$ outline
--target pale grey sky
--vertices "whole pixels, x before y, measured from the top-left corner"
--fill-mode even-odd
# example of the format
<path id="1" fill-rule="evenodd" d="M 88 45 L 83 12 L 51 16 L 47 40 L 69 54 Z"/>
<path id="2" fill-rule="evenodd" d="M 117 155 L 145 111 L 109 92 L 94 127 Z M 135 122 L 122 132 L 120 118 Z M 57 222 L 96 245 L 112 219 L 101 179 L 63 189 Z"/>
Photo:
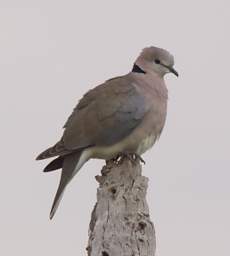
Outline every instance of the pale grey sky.
<path id="1" fill-rule="evenodd" d="M 229 69 L 230 53 L 229 10 L 230 6 L 228 1 L 181 1 L 144 1 L 119 0 L 115 1 L 101 0 L 97 1 L 9 0 L 0 0 L 0 73 L 1 157 L 0 200 L 1 204 L 0 221 L 0 255 L 8 256 L 21 255 L 27 256 L 48 255 L 86 255 L 87 234 L 91 211 L 95 202 L 97 184 L 93 176 L 98 175 L 103 161 L 90 161 L 74 179 L 65 194 L 63 200 L 53 221 L 49 221 L 49 212 L 59 179 L 58 172 L 43 174 L 42 169 L 47 162 L 35 162 L 34 158 L 38 153 L 58 140 L 62 133 L 62 126 L 80 97 L 89 89 L 111 77 L 124 74 L 130 70 L 135 59 L 143 47 L 153 45 L 168 49 L 175 57 L 175 66 L 180 74 L 179 80 L 169 74 L 166 79 L 169 91 L 169 108 L 166 126 L 160 139 L 153 149 L 143 156 L 147 163 L 144 167 L 144 173 L 149 179 L 148 200 L 152 218 L 156 226 L 157 242 L 157 255 L 198 256 L 230 256 L 230 162 L 229 151 L 230 141 L 229 130 L 230 88 Z"/>

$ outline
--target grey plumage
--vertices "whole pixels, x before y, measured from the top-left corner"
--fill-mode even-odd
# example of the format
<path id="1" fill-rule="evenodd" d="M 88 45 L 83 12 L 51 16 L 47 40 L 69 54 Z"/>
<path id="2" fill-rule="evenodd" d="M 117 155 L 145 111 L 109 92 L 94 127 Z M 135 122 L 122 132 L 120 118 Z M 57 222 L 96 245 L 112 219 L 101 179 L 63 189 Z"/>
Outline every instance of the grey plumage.
<path id="1" fill-rule="evenodd" d="M 131 72 L 126 75 L 109 80 L 86 93 L 79 102 L 64 126 L 65 129 L 61 140 L 52 147 L 40 154 L 37 158 L 38 160 L 56 156 L 59 156 L 49 164 L 44 170 L 46 172 L 62 168 L 61 178 L 58 190 L 53 205 L 50 216 L 52 218 L 57 208 L 66 186 L 86 161 L 92 158 L 110 159 L 114 157 L 119 153 L 133 153 L 141 155 L 152 146 L 161 133 L 165 122 L 167 103 L 167 90 L 163 78 L 166 73 L 171 72 L 177 74 L 173 67 L 174 61 L 172 56 L 166 51 L 162 49 L 154 47 L 145 48 L 135 63 L 143 72 Z"/>

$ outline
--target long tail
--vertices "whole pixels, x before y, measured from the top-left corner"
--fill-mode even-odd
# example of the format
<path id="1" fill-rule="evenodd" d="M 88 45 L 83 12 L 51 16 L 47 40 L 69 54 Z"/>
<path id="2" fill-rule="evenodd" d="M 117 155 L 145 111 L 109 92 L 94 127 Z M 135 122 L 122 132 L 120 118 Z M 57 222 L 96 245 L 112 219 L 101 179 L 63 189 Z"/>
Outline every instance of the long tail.
<path id="1" fill-rule="evenodd" d="M 50 219 L 52 219 L 58 207 L 61 200 L 66 187 L 73 177 L 79 170 L 82 166 L 88 159 L 83 158 L 85 157 L 80 157 L 84 155 L 84 153 L 83 155 L 84 150 L 73 153 L 73 154 L 65 156 L 63 160 L 62 167 L 62 172 L 60 181 L 58 189 L 55 196 L 53 204 L 51 210 L 50 215 Z"/>

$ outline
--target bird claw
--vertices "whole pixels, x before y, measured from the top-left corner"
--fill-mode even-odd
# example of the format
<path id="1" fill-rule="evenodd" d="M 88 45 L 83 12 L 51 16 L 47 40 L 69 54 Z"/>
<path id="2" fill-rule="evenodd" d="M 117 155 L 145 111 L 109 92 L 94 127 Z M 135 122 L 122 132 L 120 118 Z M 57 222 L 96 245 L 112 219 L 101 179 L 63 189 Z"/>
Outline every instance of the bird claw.
<path id="1" fill-rule="evenodd" d="M 143 158 L 139 155 L 135 153 L 129 153 L 124 152 L 120 153 L 114 158 L 107 161 L 106 160 L 106 164 L 108 164 L 108 165 L 112 163 L 121 164 L 124 160 L 126 158 L 130 160 L 133 164 L 136 164 L 137 160 L 141 161 L 140 162 L 145 164 L 145 162 Z"/>
<path id="2" fill-rule="evenodd" d="M 145 160 L 139 155 L 138 154 L 134 154 L 136 159 L 140 161 L 141 163 L 146 164 Z"/>

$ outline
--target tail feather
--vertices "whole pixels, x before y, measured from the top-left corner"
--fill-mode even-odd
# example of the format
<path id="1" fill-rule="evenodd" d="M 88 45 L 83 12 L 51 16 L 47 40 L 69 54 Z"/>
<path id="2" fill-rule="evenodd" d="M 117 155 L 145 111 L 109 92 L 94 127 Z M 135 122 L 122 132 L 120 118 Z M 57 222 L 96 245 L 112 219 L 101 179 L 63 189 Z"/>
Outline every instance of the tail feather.
<path id="1" fill-rule="evenodd" d="M 59 205 L 64 193 L 64 191 L 66 187 L 69 182 L 70 181 L 66 179 L 62 179 L 62 177 L 57 191 L 55 196 L 53 204 L 51 210 L 50 215 L 50 219 L 52 219 Z"/>
<path id="2" fill-rule="evenodd" d="M 50 215 L 50 219 L 52 219 L 54 215 L 55 214 L 61 200 L 65 189 L 66 187 L 73 177 L 79 170 L 84 163 L 86 161 L 79 161 L 81 157 L 83 151 L 79 151 L 72 154 L 65 156 L 63 160 L 62 172 L 60 181 L 58 189 L 55 196 L 53 204 L 51 210 Z"/>
<path id="3" fill-rule="evenodd" d="M 70 153 L 71 152 L 67 149 L 65 147 L 63 140 L 61 140 L 58 142 L 53 146 L 47 149 L 37 156 L 36 160 L 41 160 L 52 157 L 60 155 L 65 155 Z"/>
<path id="4" fill-rule="evenodd" d="M 64 159 L 64 157 L 59 157 L 57 158 L 52 161 L 44 168 L 43 172 L 48 172 L 53 171 L 59 169 L 61 169 L 63 165 Z"/>

